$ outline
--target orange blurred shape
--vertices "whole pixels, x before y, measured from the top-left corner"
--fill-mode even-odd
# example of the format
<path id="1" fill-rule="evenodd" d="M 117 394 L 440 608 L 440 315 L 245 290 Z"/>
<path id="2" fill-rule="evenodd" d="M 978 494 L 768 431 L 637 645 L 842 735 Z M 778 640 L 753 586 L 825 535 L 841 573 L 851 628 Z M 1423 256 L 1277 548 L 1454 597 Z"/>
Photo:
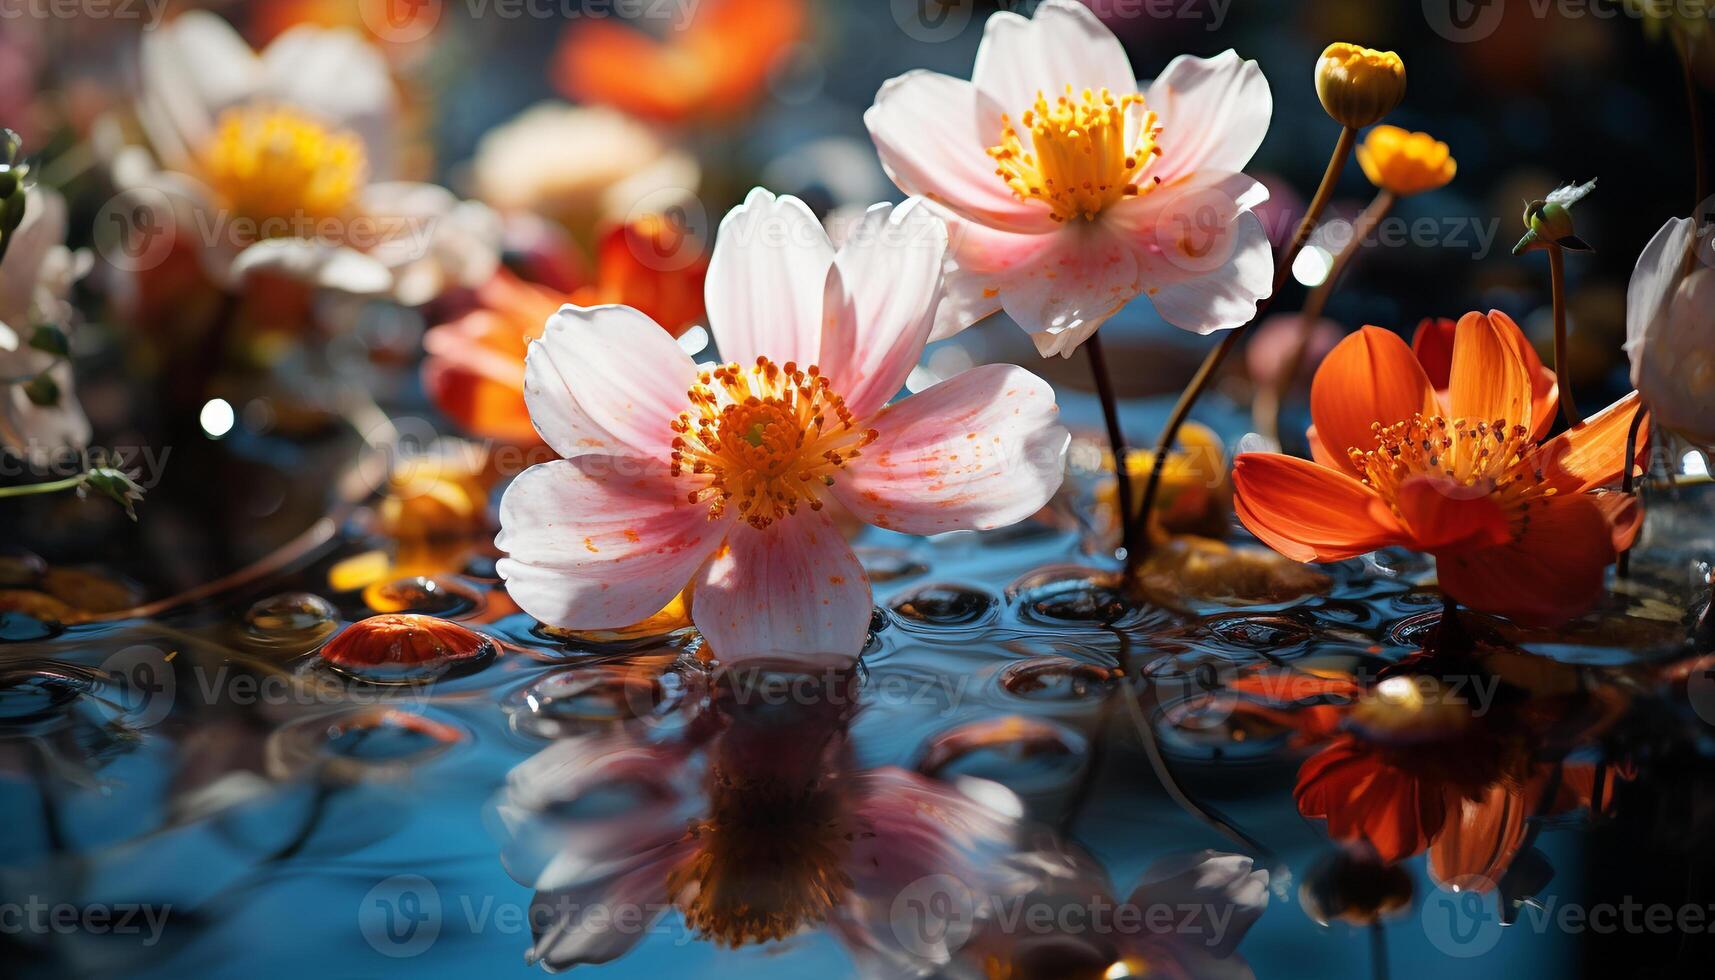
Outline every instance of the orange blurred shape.
<path id="1" fill-rule="evenodd" d="M 254 44 L 263 46 L 292 27 L 306 25 L 324 28 L 348 28 L 362 33 L 371 40 L 385 42 L 382 49 L 391 53 L 391 46 L 428 37 L 443 14 L 441 0 L 263 0 L 253 8 L 247 33 Z"/>
<path id="2" fill-rule="evenodd" d="M 702 0 L 686 24 L 669 24 L 666 36 L 659 39 L 639 29 L 600 19 L 582 23 L 568 33 L 556 56 L 555 80 L 562 92 L 576 101 L 609 105 L 643 118 L 668 124 L 733 116 L 755 101 L 772 73 L 805 31 L 805 0 Z"/>
<path id="3" fill-rule="evenodd" d="M 541 335 L 547 319 L 566 302 L 578 305 L 620 304 L 639 309 L 677 337 L 703 316 L 703 283 L 709 263 L 705 246 L 670 218 L 648 215 L 605 232 L 597 246 L 596 279 L 566 295 L 525 281 L 503 270 L 477 292 L 478 308 L 451 322 L 435 326 L 425 335 L 424 387 L 438 409 L 466 433 L 515 445 L 539 444 L 523 395 L 524 364 L 529 340 Z"/>

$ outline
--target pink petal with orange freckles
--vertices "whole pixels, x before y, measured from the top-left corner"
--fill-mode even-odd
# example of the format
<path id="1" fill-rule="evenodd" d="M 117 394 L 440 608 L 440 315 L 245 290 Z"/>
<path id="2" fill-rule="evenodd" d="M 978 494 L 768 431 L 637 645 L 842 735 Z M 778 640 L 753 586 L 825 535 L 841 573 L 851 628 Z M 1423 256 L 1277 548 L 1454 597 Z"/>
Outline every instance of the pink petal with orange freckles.
<path id="1" fill-rule="evenodd" d="M 1029 19 L 1004 10 L 988 17 L 972 73 L 973 85 L 1015 120 L 1032 105 L 1040 91 L 1050 103 L 1070 87 L 1076 98 L 1086 89 L 1099 93 L 1104 87 L 1117 97 L 1138 92 L 1137 78 L 1120 42 L 1089 8 L 1073 0 L 1046 0 Z M 993 124 L 998 134 L 998 118 Z"/>
<path id="2" fill-rule="evenodd" d="M 872 614 L 870 586 L 863 568 L 826 511 L 801 510 L 760 529 L 736 521 L 725 545 L 701 568 L 692 596 L 692 620 L 707 642 L 710 653 L 724 664 L 782 655 L 812 660 L 848 661 L 860 655 Z"/>
<path id="3" fill-rule="evenodd" d="M 1001 140 L 1000 115 L 1018 109 L 1004 109 L 986 99 L 970 81 L 923 70 L 914 70 L 886 81 L 863 117 L 886 173 L 901 190 L 927 199 L 965 218 L 1020 233 L 1041 233 L 1057 227 L 1043 203 L 1021 201 L 995 172 L 995 161 L 985 150 Z"/>
<path id="4" fill-rule="evenodd" d="M 1069 358 L 1096 329 L 1138 295 L 1138 260 L 1131 247 L 1116 235 L 1106 233 L 1099 224 L 1093 227 L 1077 221 L 1046 237 L 1051 243 L 1029 263 L 1016 269 L 999 284 L 1001 307 L 1030 334 L 1041 356 L 1058 355 Z"/>
<path id="5" fill-rule="evenodd" d="M 949 229 L 950 253 L 946 271 L 945 296 L 937 311 L 936 320 L 929 340 L 933 342 L 951 337 L 1002 308 L 1002 288 L 1013 276 L 1016 270 L 1027 268 L 1058 245 L 1056 234 L 1018 233 L 994 228 L 943 211 Z"/>
<path id="6" fill-rule="evenodd" d="M 544 623 L 575 630 L 625 627 L 655 614 L 680 591 L 719 544 L 731 522 L 709 520 L 707 505 L 687 501 L 691 481 L 671 476 L 665 461 L 632 457 L 584 456 L 530 467 L 507 488 L 500 506 L 501 529 L 495 545 L 508 555 L 496 564 L 511 597 L 523 610 Z"/>
<path id="7" fill-rule="evenodd" d="M 674 435 L 670 422 L 689 405 L 687 392 L 697 377 L 694 363 L 667 332 L 643 314 L 628 307 L 607 305 L 588 308 L 567 305 L 550 317 L 542 336 L 529 344 L 524 377 L 524 397 L 537 432 L 557 453 L 568 458 L 585 455 L 637 455 L 665 458 Z"/>
<path id="8" fill-rule="evenodd" d="M 858 418 L 873 413 L 899 392 L 923 352 L 940 302 L 947 243 L 946 225 L 920 200 L 913 200 L 899 206 L 874 205 L 852 229 L 837 255 L 826 285 L 824 330 L 820 365 L 833 390 L 844 398 L 847 408 Z"/>
<path id="9" fill-rule="evenodd" d="M 1069 434 L 1055 421 L 1058 413 L 1052 389 L 1038 377 L 1016 366 L 996 364 L 971 369 L 895 404 L 863 423 L 878 431 L 878 439 L 834 476 L 833 495 L 858 517 L 879 527 L 915 534 L 1000 527 L 1020 521 L 1040 509 L 1061 485 Z"/>
<path id="10" fill-rule="evenodd" d="M 1149 299 L 1161 317 L 1179 328 L 1203 335 L 1238 326 L 1253 318 L 1258 302 L 1272 290 L 1273 258 L 1266 231 L 1252 209 L 1268 200 L 1267 189 L 1245 174 L 1210 170 L 1191 175 L 1173 183 L 1148 188 L 1139 196 L 1122 200 L 1103 214 L 1100 220 L 1133 249 L 1138 261 L 1138 290 Z"/>
<path id="11" fill-rule="evenodd" d="M 753 189 L 742 204 L 729 212 L 720 224 L 705 281 L 706 308 L 711 330 L 724 360 L 749 368 L 762 355 L 783 366 L 792 361 L 801 369 L 817 363 L 821 344 L 824 289 L 836 253 L 822 226 L 802 200 L 789 196 L 777 197 L 761 187 Z"/>

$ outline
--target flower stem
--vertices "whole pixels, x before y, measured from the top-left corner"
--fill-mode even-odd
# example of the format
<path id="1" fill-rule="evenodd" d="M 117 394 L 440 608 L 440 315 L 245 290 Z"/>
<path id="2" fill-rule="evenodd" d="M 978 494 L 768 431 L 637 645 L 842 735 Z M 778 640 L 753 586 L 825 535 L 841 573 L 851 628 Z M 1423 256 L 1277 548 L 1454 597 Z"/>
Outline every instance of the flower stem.
<path id="1" fill-rule="evenodd" d="M 1136 514 L 1133 509 L 1134 498 L 1132 492 L 1125 440 L 1118 415 L 1117 401 L 1098 332 L 1090 335 L 1083 346 L 1088 353 L 1091 369 L 1097 388 L 1111 450 L 1115 461 L 1117 496 L 1123 548 L 1128 572 L 1132 567 L 1133 558 L 1140 553 L 1137 544 L 1137 530 L 1140 524 L 1146 525 L 1147 516 Z"/>
<path id="2" fill-rule="evenodd" d="M 1634 477 L 1633 470 L 1635 466 L 1636 446 L 1641 427 L 1649 413 L 1648 406 L 1640 406 L 1636 412 L 1628 431 L 1624 459 L 1624 471 L 1622 487 L 1623 492 L 1629 494 L 1634 493 Z M 1628 547 L 1619 554 L 1616 564 L 1616 573 L 1619 578 L 1629 577 L 1629 559 L 1632 548 Z"/>
<path id="3" fill-rule="evenodd" d="M 5 498 L 54 493 L 77 488 L 86 482 L 87 474 L 81 473 L 74 476 L 48 482 L 7 487 L 0 487 L 0 498 Z"/>
<path id="4" fill-rule="evenodd" d="M 1559 402 L 1568 427 L 1577 426 L 1582 420 L 1582 416 L 1577 409 L 1573 398 L 1567 344 L 1564 256 L 1561 246 L 1551 241 L 1547 243 L 1550 265 L 1554 330 L 1554 368 L 1559 389 Z"/>
<path id="5" fill-rule="evenodd" d="M 1259 396 L 1253 406 L 1253 419 L 1259 431 L 1275 445 L 1280 445 L 1279 411 L 1302 365 L 1315 324 L 1320 318 L 1330 297 L 1369 233 L 1384 219 L 1398 198 L 1390 191 L 1382 188 L 1354 224 L 1352 240 L 1336 256 L 1326 277 L 1308 296 L 1298 323 L 1294 343 L 1274 384 Z"/>
<path id="6" fill-rule="evenodd" d="M 1207 356 L 1174 407 L 1155 447 L 1154 464 L 1149 474 L 1139 513 L 1149 514 L 1158 493 L 1167 458 L 1176 440 L 1178 432 L 1201 394 L 1237 342 L 1266 312 L 1283 285 L 1296 257 L 1309 237 L 1321 213 L 1326 207 L 1354 146 L 1357 134 L 1355 129 L 1346 126 L 1342 131 L 1321 182 L 1293 238 L 1277 260 L 1276 272 L 1271 293 L 1258 306 L 1251 320 L 1236 329 L 1227 331 L 1223 339 Z M 1128 555 L 1127 564 L 1128 579 L 1143 555 Z"/>
<path id="7" fill-rule="evenodd" d="M 1707 196 L 1707 169 L 1702 119 L 1699 109 L 1695 80 L 1688 47 L 1684 42 L 1675 44 L 1681 66 L 1689 117 L 1691 141 L 1695 171 L 1695 209 L 1704 208 Z M 1694 209 L 1691 216 L 1695 224 L 1703 217 Z"/>

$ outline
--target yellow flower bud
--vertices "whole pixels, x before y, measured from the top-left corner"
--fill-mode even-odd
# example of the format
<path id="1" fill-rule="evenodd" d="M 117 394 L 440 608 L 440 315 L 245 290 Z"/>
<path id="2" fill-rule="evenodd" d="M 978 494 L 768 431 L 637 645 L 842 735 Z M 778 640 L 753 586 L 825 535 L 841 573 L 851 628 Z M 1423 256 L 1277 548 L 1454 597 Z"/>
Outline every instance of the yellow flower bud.
<path id="1" fill-rule="evenodd" d="M 1358 162 L 1367 178 L 1377 187 L 1402 197 L 1438 189 L 1446 185 L 1456 175 L 1456 161 L 1451 156 L 1448 145 L 1423 132 L 1412 132 L 1390 125 L 1381 125 L 1371 130 L 1356 150 Z"/>
<path id="2" fill-rule="evenodd" d="M 1343 126 L 1356 129 L 1372 125 L 1384 117 L 1402 101 L 1406 86 L 1406 71 L 1402 60 L 1395 52 L 1374 50 L 1343 42 L 1328 45 L 1317 64 L 1316 83 L 1318 95 L 1327 113 Z"/>

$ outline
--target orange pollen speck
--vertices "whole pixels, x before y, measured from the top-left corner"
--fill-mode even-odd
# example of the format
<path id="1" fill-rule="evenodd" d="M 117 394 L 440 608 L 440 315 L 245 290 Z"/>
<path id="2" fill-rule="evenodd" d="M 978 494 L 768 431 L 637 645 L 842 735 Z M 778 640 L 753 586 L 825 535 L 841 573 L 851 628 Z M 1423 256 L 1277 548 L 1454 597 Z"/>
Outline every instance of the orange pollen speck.
<path id="1" fill-rule="evenodd" d="M 996 172 L 1020 200 L 1046 202 L 1056 222 L 1078 217 L 1089 221 L 1112 204 L 1154 187 L 1154 182 L 1140 186 L 1138 179 L 1153 157 L 1159 155 L 1157 115 L 1146 107 L 1143 96 L 1135 93 L 1117 97 L 1105 88 L 1098 93 L 1087 89 L 1077 98 L 1069 85 L 1051 106 L 1040 90 L 1033 106 L 1022 113 L 1017 126 L 1009 115 L 1002 114 L 1002 141 L 986 150 L 997 163 Z"/>
<path id="2" fill-rule="evenodd" d="M 1363 475 L 1363 481 L 1392 503 L 1406 479 L 1422 476 L 1444 479 L 1494 497 L 1503 508 L 1525 507 L 1534 498 L 1554 494 L 1554 489 L 1540 487 L 1544 477 L 1536 460 L 1536 447 L 1524 425 L 1510 424 L 1504 419 L 1477 421 L 1461 418 L 1450 422 L 1440 415 L 1426 417 L 1419 413 L 1410 419 L 1387 426 L 1371 424 L 1377 447 L 1367 450 L 1355 447 L 1347 450 L 1350 461 Z"/>
<path id="3" fill-rule="evenodd" d="M 686 494 L 690 502 L 708 502 L 710 520 L 721 518 L 730 504 L 748 524 L 760 530 L 805 506 L 818 511 L 835 474 L 878 437 L 874 429 L 858 429 L 850 412 L 814 364 L 803 370 L 790 361 L 782 367 L 761 356 L 750 369 L 732 363 L 705 371 L 688 393 L 691 407 L 673 421 L 671 473 L 689 478 L 696 486 Z"/>

